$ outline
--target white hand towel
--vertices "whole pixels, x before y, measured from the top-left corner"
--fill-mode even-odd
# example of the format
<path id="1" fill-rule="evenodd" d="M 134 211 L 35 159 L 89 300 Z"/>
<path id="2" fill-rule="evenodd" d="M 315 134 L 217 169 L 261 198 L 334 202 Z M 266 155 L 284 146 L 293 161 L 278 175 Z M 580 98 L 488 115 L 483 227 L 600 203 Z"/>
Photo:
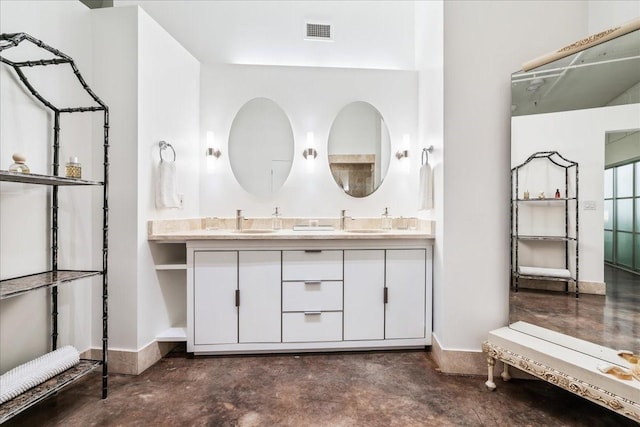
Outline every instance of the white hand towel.
<path id="1" fill-rule="evenodd" d="M 421 166 L 419 173 L 419 192 L 418 196 L 419 202 L 419 210 L 426 210 L 433 209 L 433 172 L 431 166 L 427 163 Z"/>
<path id="2" fill-rule="evenodd" d="M 161 161 L 158 166 L 158 173 L 156 187 L 156 208 L 176 208 L 180 207 L 180 200 L 177 192 L 176 175 L 176 168 L 175 161 Z"/>

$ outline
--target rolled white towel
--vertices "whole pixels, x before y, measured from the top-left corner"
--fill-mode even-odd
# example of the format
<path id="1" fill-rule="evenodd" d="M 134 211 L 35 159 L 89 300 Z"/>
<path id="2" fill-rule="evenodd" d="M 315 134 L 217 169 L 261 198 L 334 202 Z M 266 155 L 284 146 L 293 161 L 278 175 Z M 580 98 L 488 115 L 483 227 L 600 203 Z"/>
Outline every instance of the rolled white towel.
<path id="1" fill-rule="evenodd" d="M 565 269 L 545 268 L 537 267 L 519 266 L 518 269 L 519 274 L 525 275 L 538 276 L 543 276 L 560 278 L 564 278 L 571 279 L 571 274 L 569 270 Z"/>
<path id="2" fill-rule="evenodd" d="M 177 190 L 176 173 L 176 168 L 175 161 L 161 161 L 158 166 L 158 170 L 156 186 L 156 208 L 176 208 L 180 207 L 180 202 Z"/>
<path id="3" fill-rule="evenodd" d="M 0 404 L 12 399 L 30 389 L 40 384 L 74 366 L 79 363 L 79 352 L 72 346 L 64 346 L 52 352 L 48 353 L 33 360 L 20 365 L 0 376 Z"/>

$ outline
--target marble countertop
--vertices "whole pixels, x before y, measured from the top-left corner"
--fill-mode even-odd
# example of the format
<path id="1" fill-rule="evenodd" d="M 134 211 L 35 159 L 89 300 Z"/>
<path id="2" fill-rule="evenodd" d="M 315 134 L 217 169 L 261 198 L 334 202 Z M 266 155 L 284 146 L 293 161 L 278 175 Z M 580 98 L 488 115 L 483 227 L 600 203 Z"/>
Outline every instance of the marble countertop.
<path id="1" fill-rule="evenodd" d="M 310 226 L 303 227 L 297 226 L 294 231 L 295 220 L 283 221 L 283 229 L 272 231 L 270 221 L 257 219 L 244 221 L 242 231 L 234 230 L 235 219 L 216 219 L 218 228 L 206 228 L 205 218 L 178 220 L 154 220 L 148 222 L 148 240 L 160 242 L 175 242 L 201 240 L 342 240 L 421 239 L 433 240 L 435 236 L 432 231 L 432 225 L 430 221 L 417 220 L 416 229 L 399 229 L 395 228 L 386 230 L 380 229 L 376 219 L 370 220 L 353 220 L 349 222 L 346 231 L 340 230 L 329 221 L 319 221 L 326 228 L 334 228 L 328 230 Z"/>

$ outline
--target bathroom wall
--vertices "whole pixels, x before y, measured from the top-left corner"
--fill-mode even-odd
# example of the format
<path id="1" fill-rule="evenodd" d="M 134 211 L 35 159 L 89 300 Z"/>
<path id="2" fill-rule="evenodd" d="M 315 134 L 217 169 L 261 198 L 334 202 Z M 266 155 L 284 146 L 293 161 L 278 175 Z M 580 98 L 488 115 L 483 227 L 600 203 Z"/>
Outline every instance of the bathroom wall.
<path id="1" fill-rule="evenodd" d="M 454 352 L 477 353 L 475 359 L 443 356 L 438 360 L 444 372 L 482 372 L 486 363 L 479 350 L 489 330 L 506 325 L 508 321 L 509 224 L 510 74 L 519 69 L 523 62 L 556 49 L 586 35 L 587 10 L 584 2 L 562 1 L 542 2 L 444 1 L 444 150 L 442 219 L 436 225 L 438 246 L 436 254 L 434 288 L 434 323 L 436 346 Z"/>
<path id="2" fill-rule="evenodd" d="M 2 182 L 0 186 L 0 278 L 5 278 L 44 271 L 50 268 L 50 201 L 49 190 L 45 187 Z M 92 86 L 91 42 L 88 36 L 91 32 L 88 8 L 78 2 L 58 1 L 4 1 L 0 2 L 0 32 L 25 32 L 73 57 L 85 80 Z M 11 155 L 16 152 L 24 154 L 33 173 L 51 173 L 51 155 L 53 116 L 24 89 L 11 68 L 2 64 L 0 68 L 0 169 L 7 170 L 12 162 Z M 50 291 L 44 290 L 0 301 L 0 373 L 50 350 Z M 59 248 L 59 268 L 100 268 L 100 251 L 92 239 L 91 204 L 92 193 L 101 193 L 97 188 L 64 188 L 59 191 Z M 59 287 L 59 345 L 71 344 L 82 352 L 90 347 L 91 320 L 91 278 Z M 83 177 L 100 179 L 100 175 L 94 176 L 90 159 L 102 150 L 86 143 L 92 136 L 91 113 L 61 116 L 61 172 L 69 156 L 79 156 Z M 81 105 L 67 96 L 80 86 L 69 69 L 61 66 L 25 70 L 29 79 L 43 95 L 56 103 L 75 107 Z M 11 58 L 11 49 L 2 53 Z"/>
<path id="3" fill-rule="evenodd" d="M 245 216 L 269 216 L 275 206 L 279 206 L 284 216 L 310 217 L 338 217 L 340 209 L 347 209 L 351 216 L 360 217 L 369 216 L 378 217 L 388 205 L 392 215 L 415 216 L 417 212 L 418 162 L 416 137 L 417 133 L 417 72 L 408 71 L 235 65 L 204 66 L 202 71 L 201 126 L 202 153 L 206 131 L 213 131 L 223 155 L 214 162 L 212 174 L 201 174 L 200 214 L 206 216 L 234 216 L 236 209 L 243 209 Z M 257 197 L 248 193 L 237 183 L 229 163 L 228 136 L 230 127 L 236 113 L 248 100 L 259 96 L 272 99 L 283 109 L 291 122 L 295 143 L 292 170 L 283 187 L 271 197 Z M 387 175 L 381 187 L 369 197 L 362 199 L 350 197 L 336 185 L 329 168 L 327 153 L 327 141 L 332 122 L 342 107 L 353 101 L 366 101 L 378 109 L 383 117 L 390 133 L 392 154 L 399 150 L 405 133 L 412 137 L 411 158 L 401 161 L 392 156 Z M 309 130 L 314 132 L 316 148 L 318 152 L 313 171 L 309 171 L 302 152 L 306 147 L 306 134 Z M 413 167 L 407 172 L 402 166 L 408 160 Z"/>
<path id="4" fill-rule="evenodd" d="M 141 9 L 136 7 L 93 9 L 91 22 L 94 29 L 94 65 L 96 82 L 111 110 L 112 167 L 110 240 L 113 244 L 110 254 L 110 310 L 116 315 L 110 316 L 110 349 L 136 352 L 153 342 L 157 333 L 172 326 L 186 306 L 184 281 L 155 270 L 152 249 L 147 240 L 146 222 L 150 219 L 198 216 L 198 184 L 200 152 L 198 142 L 199 114 L 199 63 Z M 177 185 L 185 203 L 182 209 L 155 209 L 156 169 L 160 159 L 158 143 L 161 139 L 171 143 L 176 152 Z M 99 331 L 94 331 L 94 340 L 100 337 Z M 165 153 L 165 158 L 172 159 L 172 153 Z"/>

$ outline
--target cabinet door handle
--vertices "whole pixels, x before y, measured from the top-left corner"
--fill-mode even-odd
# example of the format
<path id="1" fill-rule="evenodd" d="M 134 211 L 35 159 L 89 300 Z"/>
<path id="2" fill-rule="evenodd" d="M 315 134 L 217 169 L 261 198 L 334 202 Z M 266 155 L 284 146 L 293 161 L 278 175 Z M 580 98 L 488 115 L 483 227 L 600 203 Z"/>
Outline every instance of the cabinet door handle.
<path id="1" fill-rule="evenodd" d="M 306 287 L 308 285 L 313 286 L 319 286 L 321 285 L 321 281 L 305 281 L 304 283 Z"/>
<path id="2" fill-rule="evenodd" d="M 388 302 L 388 288 L 386 287 L 384 287 L 383 297 L 384 301 L 384 304 L 387 304 Z"/>
<path id="3" fill-rule="evenodd" d="M 320 253 L 323 251 L 319 249 L 308 249 L 304 251 L 306 252 L 304 253 Z"/>
<path id="4" fill-rule="evenodd" d="M 240 306 L 240 292 L 239 290 L 235 290 L 235 306 L 238 307 Z"/>
<path id="5" fill-rule="evenodd" d="M 321 311 L 305 311 L 304 314 L 306 316 L 317 316 L 321 315 Z"/>

